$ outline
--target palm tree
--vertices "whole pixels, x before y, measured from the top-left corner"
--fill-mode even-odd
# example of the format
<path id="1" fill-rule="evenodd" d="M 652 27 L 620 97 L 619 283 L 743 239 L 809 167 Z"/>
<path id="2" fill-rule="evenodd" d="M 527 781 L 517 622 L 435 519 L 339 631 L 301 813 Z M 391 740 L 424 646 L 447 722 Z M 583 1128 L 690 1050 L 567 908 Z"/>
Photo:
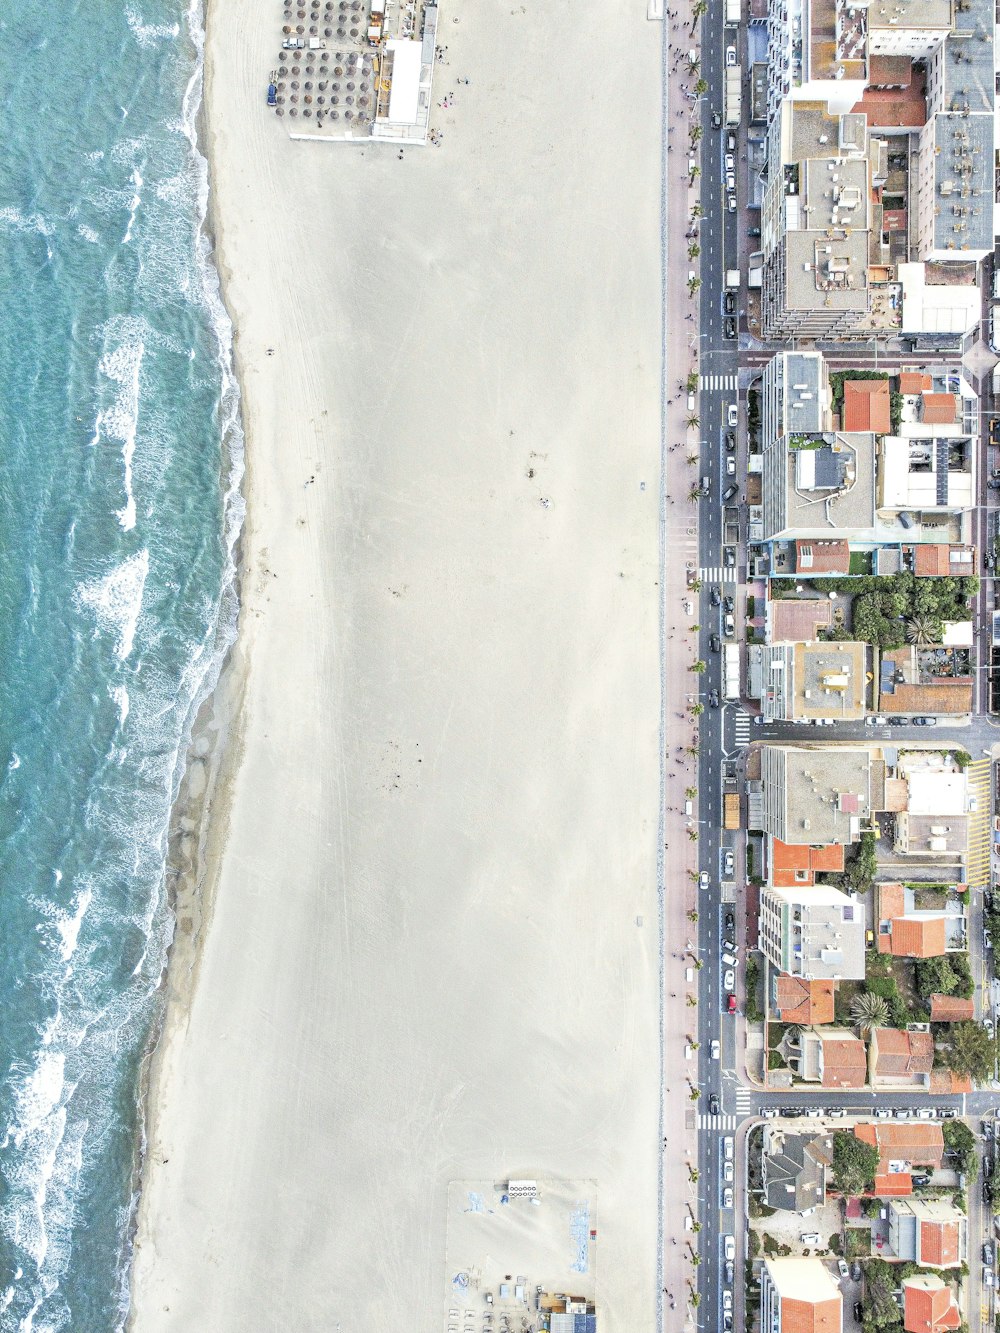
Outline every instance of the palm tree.
<path id="1" fill-rule="evenodd" d="M 690 709 L 691 712 L 694 717 L 698 717 L 702 715 L 704 711 L 704 705 L 699 702 L 692 705 Z"/>
<path id="2" fill-rule="evenodd" d="M 699 289 L 701 285 L 701 280 L 696 276 L 688 279 L 687 284 L 689 296 L 693 297 Z"/>
<path id="3" fill-rule="evenodd" d="M 690 167 L 689 173 L 692 181 L 701 175 L 701 167 L 697 164 L 695 164 Z"/>
<path id="4" fill-rule="evenodd" d="M 688 64 L 688 69 L 689 73 L 697 73 L 700 68 L 700 61 L 698 57 L 689 55 Z"/>
<path id="5" fill-rule="evenodd" d="M 698 257 L 701 253 L 700 246 L 696 243 L 692 243 L 688 248 L 688 257 L 692 260 Z"/>
<path id="6" fill-rule="evenodd" d="M 692 1183 L 697 1183 L 700 1177 L 700 1173 L 698 1168 L 689 1164 L 689 1177 Z"/>
<path id="7" fill-rule="evenodd" d="M 701 1095 L 700 1089 L 694 1088 L 689 1095 L 689 1100 L 694 1101 L 698 1101 Z"/>
<path id="8" fill-rule="evenodd" d="M 702 589 L 702 580 L 699 578 L 695 578 L 689 585 L 692 592 L 699 593 Z"/>
<path id="9" fill-rule="evenodd" d="M 697 788 L 693 786 L 685 787 L 685 798 L 689 800 L 694 800 L 697 794 Z M 696 873 L 694 878 L 697 878 Z"/>
<path id="10" fill-rule="evenodd" d="M 694 430 L 699 429 L 700 423 L 700 417 L 694 413 L 690 413 L 686 420 L 687 429 Z"/>
<path id="11" fill-rule="evenodd" d="M 909 619 L 906 624 L 906 637 L 908 642 L 920 646 L 927 645 L 937 642 L 937 626 L 931 618 L 926 616 L 916 615 Z"/>
<path id="12" fill-rule="evenodd" d="M 690 1303 L 693 1307 L 697 1308 L 700 1304 L 701 1297 L 699 1292 L 693 1291 L 690 1297 Z"/>
<path id="13" fill-rule="evenodd" d="M 694 963 L 694 967 L 696 971 L 701 971 L 704 966 L 704 960 L 700 959 L 695 959 Z"/>
<path id="14" fill-rule="evenodd" d="M 688 500 L 692 503 L 697 503 L 701 497 L 702 492 L 698 485 L 693 485 L 688 492 Z"/>
<path id="15" fill-rule="evenodd" d="M 694 1234 L 698 1234 L 702 1228 L 702 1225 L 699 1221 L 695 1220 L 692 1225 L 692 1230 Z"/>
<path id="16" fill-rule="evenodd" d="M 692 22 L 691 31 L 693 36 L 698 21 L 705 15 L 707 8 L 707 0 L 696 0 L 692 10 Z"/>
<path id="17" fill-rule="evenodd" d="M 700 203 L 696 203 L 692 206 L 691 213 L 692 220 L 693 220 L 703 217 L 703 210 Z"/>
<path id="18" fill-rule="evenodd" d="M 699 674 L 703 673 L 706 669 L 706 664 L 703 660 L 699 659 L 692 664 L 688 669 L 690 671 Z"/>
<path id="19" fill-rule="evenodd" d="M 695 91 L 698 96 L 703 96 L 708 90 L 709 86 L 707 82 L 704 78 L 699 78 L 695 86 Z"/>
<path id="20" fill-rule="evenodd" d="M 690 828 L 686 831 L 690 841 L 697 841 L 698 837 L 698 834 L 697 830 L 693 828 Z"/>
<path id="21" fill-rule="evenodd" d="M 692 923 L 697 923 L 699 918 L 699 914 L 696 909 L 692 909 L 687 912 L 687 919 Z"/>
<path id="22" fill-rule="evenodd" d="M 687 392 L 692 393 L 697 392 L 699 385 L 699 376 L 697 370 L 693 370 L 688 373 L 685 387 Z"/>
<path id="23" fill-rule="evenodd" d="M 698 1251 L 693 1251 L 691 1255 L 691 1263 L 696 1268 L 702 1263 L 702 1257 Z"/>
<path id="24" fill-rule="evenodd" d="M 692 1038 L 688 1037 L 688 1042 L 691 1047 L 692 1051 L 696 1051 L 700 1049 L 700 1043 Z"/>
<path id="25" fill-rule="evenodd" d="M 868 991 L 863 991 L 855 996 L 851 1002 L 851 1010 L 852 1016 L 859 1027 L 865 1032 L 869 1032 L 873 1029 L 886 1026 L 889 1018 L 889 1010 L 887 1001 L 881 996 Z"/>
<path id="26" fill-rule="evenodd" d="M 699 753 L 699 748 L 697 744 L 693 744 L 686 747 L 685 752 L 687 755 L 693 758 L 697 757 Z"/>
<path id="27" fill-rule="evenodd" d="M 689 880 L 694 883 L 697 883 L 699 879 L 699 873 L 697 870 L 689 869 L 687 872 Z"/>
<path id="28" fill-rule="evenodd" d="M 696 997 L 689 993 L 686 998 L 687 1005 L 692 1008 L 697 1006 L 698 1001 Z M 699 1090 L 695 1089 L 696 1093 Z"/>
<path id="29" fill-rule="evenodd" d="M 689 133 L 692 144 L 696 144 L 701 139 L 703 131 L 701 125 L 696 123 L 689 127 Z"/>

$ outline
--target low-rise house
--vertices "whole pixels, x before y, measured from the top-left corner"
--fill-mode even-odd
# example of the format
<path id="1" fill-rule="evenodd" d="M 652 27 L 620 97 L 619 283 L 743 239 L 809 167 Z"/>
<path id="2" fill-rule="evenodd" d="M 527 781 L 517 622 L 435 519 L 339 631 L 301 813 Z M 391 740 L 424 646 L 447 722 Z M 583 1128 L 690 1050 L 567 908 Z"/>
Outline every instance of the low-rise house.
<path id="1" fill-rule="evenodd" d="M 864 1042 L 846 1028 L 828 1027 L 823 1029 L 809 1028 L 791 1028 L 784 1034 L 778 1049 L 785 1062 L 797 1077 L 805 1081 L 821 1083 L 825 1089 L 862 1088 L 866 1083 L 867 1065 L 867 1054 Z"/>
<path id="2" fill-rule="evenodd" d="M 773 973 L 773 1007 L 780 1022 L 802 1026 L 820 1025 L 834 1022 L 836 982 L 825 980 L 811 981 L 781 973 Z"/>
<path id="3" fill-rule="evenodd" d="M 869 1050 L 871 1079 L 873 1084 L 920 1086 L 925 1084 L 933 1066 L 933 1039 L 929 1031 L 912 1031 L 889 1028 L 874 1028 L 871 1033 Z"/>
<path id="4" fill-rule="evenodd" d="M 879 952 L 899 957 L 928 958 L 962 950 L 966 945 L 965 912 L 957 900 L 949 899 L 942 908 L 931 910 L 915 908 L 915 891 L 899 883 L 878 885 L 876 907 L 877 919 L 876 938 Z"/>
<path id="5" fill-rule="evenodd" d="M 765 1201 L 770 1208 L 803 1213 L 824 1205 L 826 1197 L 826 1179 L 833 1160 L 833 1136 L 829 1134 L 812 1135 L 787 1132 L 779 1126 L 766 1125 L 763 1136 L 762 1173 Z"/>
<path id="6" fill-rule="evenodd" d="M 895 811 L 894 851 L 901 855 L 913 854 L 953 859 L 966 855 L 968 816 L 968 786 L 966 773 L 944 751 L 909 751 L 900 757 L 894 777 L 885 784 L 887 799 L 886 809 Z"/>
<path id="7" fill-rule="evenodd" d="M 789 1256 L 766 1259 L 761 1274 L 761 1293 L 760 1297 L 761 1327 L 769 1333 L 843 1333 L 843 1304 L 841 1292 L 827 1267 L 816 1257 Z"/>
<path id="8" fill-rule="evenodd" d="M 952 1289 L 935 1274 L 918 1274 L 903 1281 L 903 1327 L 906 1333 L 949 1333 L 960 1328 L 962 1324 L 961 1312 Z"/>
<path id="9" fill-rule="evenodd" d="M 974 1003 L 972 999 L 965 999 L 955 996 L 937 993 L 931 993 L 930 998 L 930 1022 L 950 1022 L 969 1021 L 974 1018 Z"/>
<path id="10" fill-rule="evenodd" d="M 878 1174 L 882 1176 L 912 1172 L 914 1168 L 922 1168 L 932 1172 L 941 1168 L 944 1157 L 944 1140 L 942 1128 L 939 1124 L 923 1122 L 878 1122 L 861 1123 L 854 1127 L 855 1137 L 876 1148 L 879 1154 Z"/>
<path id="11" fill-rule="evenodd" d="M 958 1267 L 965 1261 L 967 1247 L 967 1218 L 949 1199 L 893 1199 L 888 1203 L 889 1223 L 889 1244 L 896 1259 L 916 1263 L 923 1267 L 938 1268 Z"/>
<path id="12" fill-rule="evenodd" d="M 943 645 L 910 645 L 883 652 L 880 665 L 879 682 L 879 711 L 890 714 L 926 714 L 961 715 L 971 712 L 973 687 L 971 652 L 968 646 Z"/>
<path id="13" fill-rule="evenodd" d="M 819 845 L 789 844 L 771 836 L 767 841 L 768 849 L 767 863 L 768 869 L 767 882 L 776 887 L 807 886 L 815 883 L 819 873 L 843 873 L 845 865 L 844 845 L 839 844 Z"/>

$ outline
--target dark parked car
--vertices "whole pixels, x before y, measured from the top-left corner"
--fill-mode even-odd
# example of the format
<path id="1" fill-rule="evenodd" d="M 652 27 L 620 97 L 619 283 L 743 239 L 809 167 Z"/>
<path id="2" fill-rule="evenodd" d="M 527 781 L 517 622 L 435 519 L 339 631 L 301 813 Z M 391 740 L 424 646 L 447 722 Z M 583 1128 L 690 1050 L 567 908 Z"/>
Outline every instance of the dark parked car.
<path id="1" fill-rule="evenodd" d="M 779 1113 L 782 1118 L 799 1118 L 803 1113 L 803 1108 L 799 1107 L 782 1107 Z"/>
<path id="2" fill-rule="evenodd" d="M 889 718 L 889 726 L 901 726 L 908 725 L 909 719 L 905 717 L 895 716 Z"/>
<path id="3" fill-rule="evenodd" d="M 993 1265 L 995 1256 L 994 1252 L 994 1248 L 991 1242 L 985 1242 L 982 1247 L 982 1262 L 987 1265 Z"/>
<path id="4" fill-rule="evenodd" d="M 724 566 L 728 568 L 733 568 L 736 564 L 736 548 L 730 545 L 724 546 Z"/>
<path id="5" fill-rule="evenodd" d="M 732 1285 L 734 1281 L 734 1263 L 731 1259 L 725 1262 L 725 1280 L 728 1285 Z"/>
<path id="6" fill-rule="evenodd" d="M 735 924 L 734 913 L 731 911 L 727 911 L 725 915 L 725 927 L 726 933 L 730 935 L 734 932 Z"/>
<path id="7" fill-rule="evenodd" d="M 993 1190 L 991 1182 L 988 1178 L 984 1177 L 981 1183 L 982 1189 L 982 1196 L 983 1202 L 987 1205 L 991 1205 L 993 1198 Z"/>
<path id="8" fill-rule="evenodd" d="M 712 586 L 710 594 L 710 601 L 712 606 L 716 607 L 721 604 L 721 594 L 720 589 L 716 586 Z"/>
<path id="9" fill-rule="evenodd" d="M 723 503 L 727 503 L 730 501 L 737 495 L 739 488 L 737 483 L 731 483 L 725 490 L 722 495 L 722 499 Z"/>
<path id="10" fill-rule="evenodd" d="M 855 1321 L 860 1324 L 862 1322 L 863 1314 L 863 1304 L 859 1301 L 854 1303 L 853 1312 Z"/>
<path id="11" fill-rule="evenodd" d="M 719 112 L 715 111 L 712 115 L 712 125 L 714 129 L 720 129 L 722 124 L 722 119 Z"/>
<path id="12" fill-rule="evenodd" d="M 937 726 L 937 718 L 933 716 L 928 716 L 915 716 L 912 720 L 913 725 L 918 726 Z"/>
<path id="13" fill-rule="evenodd" d="M 736 339 L 737 335 L 737 327 L 735 318 L 727 316 L 724 321 L 724 328 L 723 332 L 726 339 Z"/>
<path id="14" fill-rule="evenodd" d="M 718 1114 L 720 1111 L 720 1100 L 717 1093 L 712 1093 L 710 1097 L 709 1108 L 711 1114 Z"/>
<path id="15" fill-rule="evenodd" d="M 731 595 L 727 595 L 723 601 L 723 611 L 728 614 L 733 614 L 735 605 L 734 599 Z"/>
<path id="16" fill-rule="evenodd" d="M 859 1262 L 855 1260 L 851 1265 L 850 1274 L 853 1281 L 857 1282 L 861 1280 L 862 1276 L 862 1268 Z"/>
<path id="17" fill-rule="evenodd" d="M 721 652 L 721 641 L 720 637 L 716 632 L 710 635 L 709 644 L 710 650 L 715 653 Z"/>
<path id="18" fill-rule="evenodd" d="M 735 452 L 737 447 L 735 434 L 732 432 L 727 432 L 725 439 L 725 447 L 728 452 Z"/>
<path id="19" fill-rule="evenodd" d="M 753 227 L 748 229 L 748 236 L 753 237 L 760 237 L 761 233 L 761 229 L 758 227 Z"/>
<path id="20" fill-rule="evenodd" d="M 709 699 L 709 704 L 711 708 L 716 708 L 720 707 L 720 697 L 718 689 L 713 689 L 710 694 Z"/>
<path id="21" fill-rule="evenodd" d="M 736 302 L 734 293 L 730 291 L 726 291 L 724 298 L 724 313 L 727 315 L 734 315 L 736 311 Z"/>

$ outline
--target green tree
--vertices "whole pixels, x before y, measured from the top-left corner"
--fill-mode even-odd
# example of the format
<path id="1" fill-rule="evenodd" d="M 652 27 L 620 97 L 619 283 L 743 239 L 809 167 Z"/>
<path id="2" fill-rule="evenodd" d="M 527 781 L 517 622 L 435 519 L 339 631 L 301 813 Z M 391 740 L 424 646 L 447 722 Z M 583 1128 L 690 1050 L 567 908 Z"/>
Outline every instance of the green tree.
<path id="1" fill-rule="evenodd" d="M 992 1077 L 996 1062 L 996 1042 L 982 1026 L 972 1021 L 965 1021 L 942 1026 L 943 1030 L 936 1041 L 937 1050 L 936 1055 L 953 1073 L 969 1075 L 976 1083 Z"/>
<path id="2" fill-rule="evenodd" d="M 915 615 L 906 622 L 906 636 L 909 643 L 921 646 L 925 646 L 939 641 L 939 637 L 937 632 L 939 623 L 926 615 Z"/>
<path id="3" fill-rule="evenodd" d="M 700 417 L 694 413 L 690 413 L 686 419 L 686 424 L 688 429 L 698 429 L 700 425 Z"/>
<path id="4" fill-rule="evenodd" d="M 976 1137 L 963 1121 L 956 1119 L 944 1122 L 942 1129 L 945 1146 L 958 1155 L 957 1169 L 967 1177 L 967 1181 L 974 1178 L 977 1170 Z"/>
<path id="5" fill-rule="evenodd" d="M 868 991 L 863 991 L 854 996 L 851 1002 L 851 1013 L 855 1022 L 863 1031 L 868 1032 L 875 1028 L 888 1027 L 889 1013 L 888 1002 L 881 996 Z"/>
<path id="6" fill-rule="evenodd" d="M 699 78 L 695 86 L 695 93 L 699 96 L 703 96 L 708 90 L 709 86 L 707 82 L 704 78 Z"/>
<path id="7" fill-rule="evenodd" d="M 693 716 L 698 717 L 702 715 L 704 711 L 704 705 L 699 702 L 692 705 L 690 710 Z"/>
<path id="8" fill-rule="evenodd" d="M 703 673 L 706 669 L 706 664 L 703 660 L 699 659 L 692 664 L 688 669 L 690 671 L 699 674 Z"/>
<path id="9" fill-rule="evenodd" d="M 698 143 L 702 137 L 702 128 L 700 124 L 694 122 L 689 129 L 689 135 L 693 146 Z"/>
<path id="10" fill-rule="evenodd" d="M 838 1131 L 834 1137 L 833 1178 L 839 1191 L 845 1196 L 859 1194 L 872 1187 L 879 1163 L 879 1152 L 875 1147 L 858 1139 L 852 1131 Z"/>
<path id="11" fill-rule="evenodd" d="M 699 289 L 701 285 L 701 280 L 696 276 L 688 279 L 687 284 L 689 295 L 693 297 Z"/>
<path id="12" fill-rule="evenodd" d="M 701 252 L 700 245 L 693 241 L 689 246 L 687 252 L 689 260 L 693 260 L 699 257 Z"/>

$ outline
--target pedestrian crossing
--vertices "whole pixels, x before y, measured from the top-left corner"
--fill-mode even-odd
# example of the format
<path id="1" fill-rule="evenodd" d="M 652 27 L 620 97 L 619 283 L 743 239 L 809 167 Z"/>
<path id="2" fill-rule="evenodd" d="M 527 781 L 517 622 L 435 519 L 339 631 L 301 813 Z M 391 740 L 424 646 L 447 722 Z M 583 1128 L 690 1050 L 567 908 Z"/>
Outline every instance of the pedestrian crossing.
<path id="1" fill-rule="evenodd" d="M 975 800 L 976 809 L 968 814 L 968 843 L 966 877 L 969 886 L 982 887 L 990 884 L 991 798 L 991 759 L 973 761 L 967 767 L 968 795 Z"/>
<path id="2" fill-rule="evenodd" d="M 698 576 L 703 584 L 713 584 L 726 582 L 735 583 L 737 579 L 737 572 L 735 568 L 711 567 L 699 569 Z"/>
<path id="3" fill-rule="evenodd" d="M 737 1115 L 700 1113 L 698 1117 L 698 1130 L 707 1129 L 722 1133 L 732 1133 L 737 1127 L 738 1120 Z"/>
<path id="4" fill-rule="evenodd" d="M 741 708 L 735 714 L 735 747 L 740 748 L 745 748 L 749 745 L 751 724 L 750 715 Z"/>
<path id="5" fill-rule="evenodd" d="M 736 1091 L 736 1105 L 737 1117 L 741 1118 L 751 1114 L 754 1109 L 754 1095 L 752 1090 L 739 1084 Z"/>
<path id="6" fill-rule="evenodd" d="M 704 374 L 699 377 L 700 386 L 701 390 L 728 391 L 735 392 L 738 387 L 738 377 L 737 373 L 725 374 L 715 373 L 713 374 Z"/>

